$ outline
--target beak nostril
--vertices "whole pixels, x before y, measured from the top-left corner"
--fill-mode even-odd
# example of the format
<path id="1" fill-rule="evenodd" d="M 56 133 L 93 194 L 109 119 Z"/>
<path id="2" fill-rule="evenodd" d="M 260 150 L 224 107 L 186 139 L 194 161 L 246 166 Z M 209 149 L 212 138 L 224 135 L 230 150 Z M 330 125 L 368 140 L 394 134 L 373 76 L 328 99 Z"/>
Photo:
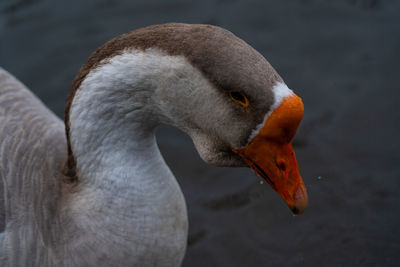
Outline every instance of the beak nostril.
<path id="1" fill-rule="evenodd" d="M 278 164 L 278 168 L 282 171 L 284 172 L 286 169 L 286 164 L 283 162 L 282 162 Z"/>

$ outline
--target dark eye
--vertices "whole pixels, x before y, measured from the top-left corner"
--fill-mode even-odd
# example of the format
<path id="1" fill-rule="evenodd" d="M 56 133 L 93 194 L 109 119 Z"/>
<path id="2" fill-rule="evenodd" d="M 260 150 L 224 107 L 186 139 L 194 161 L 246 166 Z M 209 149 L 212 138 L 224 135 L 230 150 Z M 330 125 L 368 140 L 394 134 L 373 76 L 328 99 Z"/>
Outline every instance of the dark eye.
<path id="1" fill-rule="evenodd" d="M 248 107 L 249 106 L 249 102 L 245 94 L 242 93 L 238 91 L 230 91 L 229 94 L 231 99 L 236 102 L 240 104 L 244 107 Z"/>

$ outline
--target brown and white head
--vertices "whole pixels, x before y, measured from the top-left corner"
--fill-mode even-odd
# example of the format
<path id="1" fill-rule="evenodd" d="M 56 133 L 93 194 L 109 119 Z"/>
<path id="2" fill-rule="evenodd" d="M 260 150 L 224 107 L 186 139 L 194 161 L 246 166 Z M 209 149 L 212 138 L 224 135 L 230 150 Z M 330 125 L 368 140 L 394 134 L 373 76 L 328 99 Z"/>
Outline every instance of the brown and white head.
<path id="1" fill-rule="evenodd" d="M 303 115 L 303 102 L 284 83 L 282 79 L 263 56 L 246 43 L 228 31 L 218 27 L 207 25 L 193 25 L 172 23 L 143 28 L 118 37 L 108 42 L 93 53 L 74 81 L 67 106 L 65 116 L 70 155 L 67 169 L 70 176 L 76 175 L 75 168 L 79 168 L 79 159 L 85 151 L 79 151 L 80 145 L 92 142 L 93 146 L 104 145 L 106 137 L 115 146 L 121 138 L 128 138 L 129 134 L 145 135 L 162 122 L 178 127 L 191 137 L 202 159 L 208 163 L 223 166 L 249 166 L 262 177 L 282 196 L 294 213 L 302 213 L 307 205 L 307 193 L 299 172 L 294 152 L 291 143 Z M 82 132 L 87 130 L 88 124 L 97 137 L 89 140 L 75 141 L 74 132 L 82 138 Z M 89 119 L 96 118 L 97 123 L 78 124 L 73 121 Z M 115 137 L 103 134 L 115 131 Z M 137 131 L 136 125 L 140 125 L 142 133 Z M 90 112 L 84 111 L 81 107 L 90 108 Z M 80 104 L 76 99 L 80 92 Z M 128 127 L 128 123 L 136 127 Z"/>

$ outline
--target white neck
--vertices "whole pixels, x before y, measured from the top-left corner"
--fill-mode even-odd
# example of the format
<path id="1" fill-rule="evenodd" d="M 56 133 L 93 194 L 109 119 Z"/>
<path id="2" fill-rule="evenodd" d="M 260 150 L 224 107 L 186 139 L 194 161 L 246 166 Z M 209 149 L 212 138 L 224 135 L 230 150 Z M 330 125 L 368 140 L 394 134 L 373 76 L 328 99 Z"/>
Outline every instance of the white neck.
<path id="1" fill-rule="evenodd" d="M 77 193 L 71 197 L 70 212 L 78 233 L 68 249 L 71 253 L 82 255 L 82 260 L 92 257 L 91 264 L 97 262 L 108 265 L 114 262 L 136 262 L 138 266 L 153 264 L 162 266 L 166 263 L 180 264 L 185 250 L 187 230 L 187 218 L 185 202 L 180 188 L 161 155 L 155 140 L 155 130 L 161 119 L 153 98 L 158 85 L 147 75 L 159 76 L 162 71 L 160 64 L 153 64 L 159 56 L 143 53 L 128 53 L 115 57 L 88 74 L 74 98 L 70 111 L 70 133 L 72 150 L 77 164 L 77 174 L 79 182 Z M 159 251 L 164 251 L 159 255 L 151 255 Z"/>

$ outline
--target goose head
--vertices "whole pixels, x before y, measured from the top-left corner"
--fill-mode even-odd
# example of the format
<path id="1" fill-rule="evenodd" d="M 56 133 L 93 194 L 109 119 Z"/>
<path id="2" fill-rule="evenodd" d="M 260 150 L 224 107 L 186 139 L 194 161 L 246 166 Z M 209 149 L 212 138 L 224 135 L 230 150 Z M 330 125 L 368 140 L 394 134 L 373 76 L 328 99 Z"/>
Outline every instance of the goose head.
<path id="1" fill-rule="evenodd" d="M 303 105 L 301 99 L 286 86 L 282 79 L 264 57 L 249 45 L 230 32 L 219 27 L 207 25 L 193 25 L 172 23 L 143 28 L 113 39 L 97 50 L 83 67 L 73 84 L 70 96 L 71 100 L 83 83 L 87 84 L 95 75 L 93 71 L 107 65 L 116 67 L 112 70 L 102 70 L 102 76 L 111 87 L 119 86 L 129 88 L 145 87 L 151 94 L 139 94 L 127 93 L 123 99 L 128 107 L 133 98 L 143 97 L 144 109 L 149 109 L 145 118 L 147 123 L 153 125 L 164 123 L 175 126 L 187 133 L 192 139 L 199 154 L 205 162 L 220 166 L 248 166 L 269 183 L 272 188 L 280 194 L 294 213 L 302 213 L 307 205 L 307 193 L 299 172 L 297 163 L 291 143 L 303 115 Z M 70 138 L 69 127 L 69 110 L 72 100 L 67 104 L 66 121 L 68 138 Z M 73 164 L 74 159 L 70 148 L 70 168 Z M 125 71 L 117 71 L 123 61 Z"/>

